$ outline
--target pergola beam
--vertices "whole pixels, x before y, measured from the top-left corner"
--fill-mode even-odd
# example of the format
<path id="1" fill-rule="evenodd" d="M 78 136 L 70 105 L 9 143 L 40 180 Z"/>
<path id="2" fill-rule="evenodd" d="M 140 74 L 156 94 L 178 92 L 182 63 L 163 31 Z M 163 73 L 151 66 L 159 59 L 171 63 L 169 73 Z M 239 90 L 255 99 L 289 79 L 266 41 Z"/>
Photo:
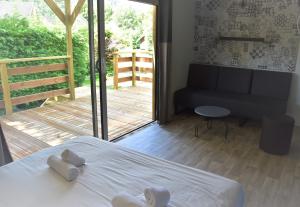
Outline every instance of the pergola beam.
<path id="1" fill-rule="evenodd" d="M 49 7 L 61 21 L 62 23 L 66 25 L 65 15 L 58 6 L 53 0 L 44 0 L 45 2 Z"/>
<path id="2" fill-rule="evenodd" d="M 69 0 L 64 0 L 65 6 L 65 13 L 61 10 L 54 0 L 44 0 L 45 2 L 54 13 L 61 21 L 64 24 L 66 28 L 66 35 L 67 55 L 69 56 L 68 61 L 68 68 L 69 78 L 68 80 L 70 92 L 70 97 L 73 101 L 75 98 L 75 86 L 74 73 L 73 52 L 72 31 L 72 27 L 82 8 L 86 0 L 78 0 L 78 1 L 72 13 L 71 8 L 71 1 Z"/>
<path id="3" fill-rule="evenodd" d="M 73 25 L 76 19 L 80 13 L 80 11 L 81 11 L 84 4 L 86 0 L 78 0 L 77 5 L 75 7 L 73 13 L 72 11 L 71 20 L 72 25 Z"/>
<path id="4" fill-rule="evenodd" d="M 65 0 L 65 10 L 66 28 L 66 33 L 67 55 L 71 57 L 68 61 L 68 69 L 69 77 L 70 77 L 68 81 L 69 81 L 70 95 L 71 100 L 75 100 L 75 89 L 74 72 L 73 53 L 72 31 L 72 27 L 71 10 L 71 4 L 70 0 Z"/>
<path id="5" fill-rule="evenodd" d="M 45 2 L 54 13 L 61 21 L 61 22 L 67 26 L 67 20 L 69 24 L 73 25 L 81 11 L 83 6 L 86 1 L 87 0 L 78 0 L 78 1 L 72 13 L 71 10 L 71 6 L 70 1 L 65 1 L 65 13 L 61 10 L 54 0 L 44 0 Z"/>

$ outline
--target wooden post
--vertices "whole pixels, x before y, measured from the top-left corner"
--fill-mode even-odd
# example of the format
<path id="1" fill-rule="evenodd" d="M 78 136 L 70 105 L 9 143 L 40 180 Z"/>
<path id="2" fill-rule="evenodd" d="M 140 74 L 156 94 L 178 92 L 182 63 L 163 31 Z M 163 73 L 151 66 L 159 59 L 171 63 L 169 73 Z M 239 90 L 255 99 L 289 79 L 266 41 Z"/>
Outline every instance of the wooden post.
<path id="1" fill-rule="evenodd" d="M 136 52 L 135 50 L 132 54 L 132 86 L 136 86 Z"/>
<path id="2" fill-rule="evenodd" d="M 68 74 L 69 76 L 68 81 L 69 85 L 70 95 L 71 100 L 75 100 L 75 89 L 74 72 L 73 53 L 72 33 L 72 26 L 73 22 L 71 10 L 71 4 L 70 0 L 65 0 L 65 19 L 66 31 L 67 49 L 67 55 L 69 56 L 67 64 L 68 64 Z"/>
<path id="3" fill-rule="evenodd" d="M 3 96 L 4 105 L 5 105 L 6 114 L 12 114 L 13 112 L 13 108 L 11 99 L 10 86 L 9 87 L 8 72 L 7 65 L 5 64 L 0 64 L 1 83 L 2 86 Z"/>
<path id="4" fill-rule="evenodd" d="M 114 89 L 118 90 L 118 54 L 116 53 L 115 52 L 113 56 L 113 60 L 114 76 Z"/>
<path id="5" fill-rule="evenodd" d="M 72 32 L 72 27 L 83 6 L 85 2 L 85 0 L 78 0 L 73 12 L 71 12 L 71 1 L 69 0 L 64 0 L 65 4 L 65 14 L 64 14 L 54 0 L 44 0 L 49 7 L 54 13 L 62 22 L 66 27 L 67 50 L 67 55 L 69 56 L 68 61 L 68 67 L 69 81 L 68 79 L 70 94 L 70 98 L 75 101 L 75 89 L 74 72 L 73 53 Z"/>

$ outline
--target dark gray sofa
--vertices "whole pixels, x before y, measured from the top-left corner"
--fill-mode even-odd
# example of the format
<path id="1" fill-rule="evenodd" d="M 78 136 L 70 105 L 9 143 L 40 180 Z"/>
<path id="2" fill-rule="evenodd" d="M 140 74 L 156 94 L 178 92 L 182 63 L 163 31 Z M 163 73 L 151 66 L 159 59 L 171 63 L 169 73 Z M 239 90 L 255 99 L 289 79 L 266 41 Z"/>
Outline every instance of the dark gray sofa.
<path id="1" fill-rule="evenodd" d="M 254 70 L 216 66 L 196 64 L 191 64 L 190 66 L 187 87 L 176 92 L 174 98 L 176 114 L 185 109 L 193 109 L 198 106 L 205 105 L 221 106 L 229 109 L 232 111 L 232 115 L 243 118 L 260 119 L 265 115 L 278 115 L 285 114 L 287 106 L 292 76 L 292 73 L 268 71 Z"/>

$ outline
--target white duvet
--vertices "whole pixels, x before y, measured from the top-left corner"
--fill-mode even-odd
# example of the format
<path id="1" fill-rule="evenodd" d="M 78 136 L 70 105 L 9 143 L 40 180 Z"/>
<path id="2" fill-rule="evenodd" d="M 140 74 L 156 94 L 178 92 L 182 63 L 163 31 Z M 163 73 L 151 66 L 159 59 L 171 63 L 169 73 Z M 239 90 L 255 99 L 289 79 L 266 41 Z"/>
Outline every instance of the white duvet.
<path id="1" fill-rule="evenodd" d="M 144 188 L 150 186 L 163 186 L 170 190 L 171 194 L 171 201 L 170 206 L 179 207 L 239 207 L 243 206 L 243 191 L 241 185 L 234 181 L 206 172 L 163 160 L 151 157 L 110 143 L 104 142 L 92 137 L 81 137 L 61 145 L 43 150 L 28 157 L 0 168 L 0 207 L 7 207 L 111 207 L 110 203 L 114 195 L 121 192 L 126 192 L 134 196 L 142 198 Z M 48 167 L 46 163 L 48 156 L 54 154 L 59 155 L 66 147 L 73 150 L 86 159 L 87 163 L 81 170 L 81 173 L 77 180 L 71 182 L 67 182 L 59 175 Z"/>

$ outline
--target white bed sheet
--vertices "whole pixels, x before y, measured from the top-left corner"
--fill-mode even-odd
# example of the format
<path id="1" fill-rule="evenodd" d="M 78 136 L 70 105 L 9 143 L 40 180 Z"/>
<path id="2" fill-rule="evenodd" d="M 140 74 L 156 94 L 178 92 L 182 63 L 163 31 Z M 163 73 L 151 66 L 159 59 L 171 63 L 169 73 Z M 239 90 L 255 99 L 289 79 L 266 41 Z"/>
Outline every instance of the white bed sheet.
<path id="1" fill-rule="evenodd" d="M 145 155 L 116 145 L 111 143 L 104 142 L 92 137 L 80 137 L 61 145 L 43 150 L 28 157 L 0 168 L 0 207 L 7 207 L 111 207 L 111 200 L 116 193 L 125 192 L 142 198 L 144 188 L 152 185 L 164 186 L 170 190 L 171 194 L 171 201 L 170 206 L 179 207 L 239 207 L 243 206 L 244 197 L 241 185 L 234 181 L 209 173 Z M 77 180 L 72 182 L 67 182 L 59 175 L 48 167 L 46 163 L 48 156 L 54 154 L 59 155 L 66 148 L 72 149 L 87 160 L 87 165 L 81 169 L 81 173 Z"/>

